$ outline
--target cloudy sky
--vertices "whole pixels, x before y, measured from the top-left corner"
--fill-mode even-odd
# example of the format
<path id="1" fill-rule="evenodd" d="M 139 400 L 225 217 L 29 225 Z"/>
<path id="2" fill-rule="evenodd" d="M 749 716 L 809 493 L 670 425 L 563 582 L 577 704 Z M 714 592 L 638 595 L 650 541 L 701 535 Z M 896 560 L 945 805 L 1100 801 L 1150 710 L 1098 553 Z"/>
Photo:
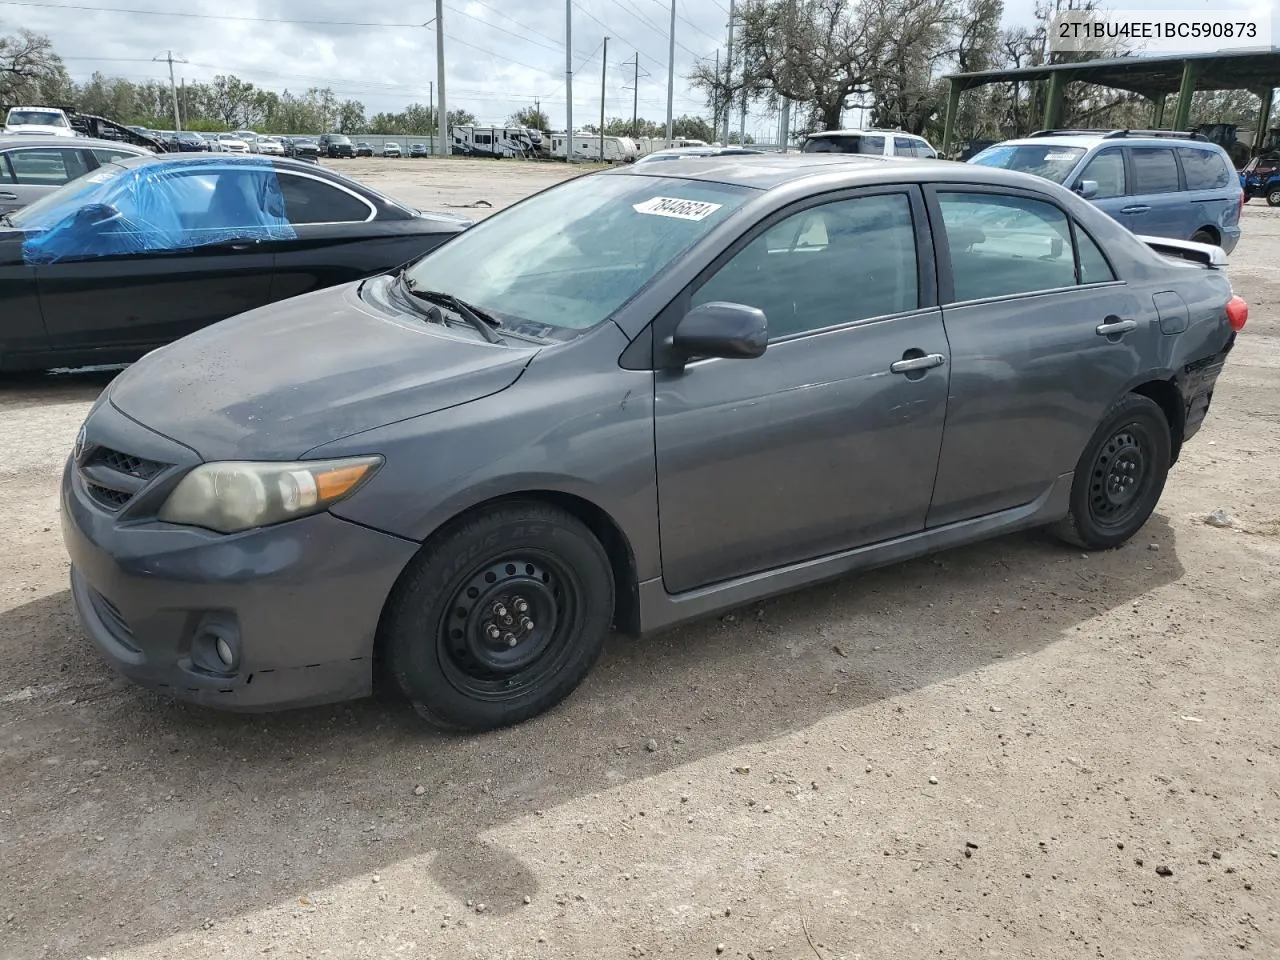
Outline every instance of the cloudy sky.
<path id="1" fill-rule="evenodd" d="M 331 86 L 339 97 L 360 99 L 369 114 L 427 100 L 436 69 L 434 26 L 422 26 L 435 16 L 435 0 L 243 0 L 234 4 L 207 0 L 0 0 L 0 33 L 26 27 L 49 35 L 73 76 L 82 80 L 96 70 L 135 79 L 167 79 L 167 65 L 151 60 L 170 51 L 189 62 L 174 67 L 179 78 L 208 80 L 218 73 L 232 73 L 265 88 L 302 90 L 309 86 Z M 565 110 L 565 0 L 443 0 L 449 108 L 465 107 L 484 122 L 501 122 L 516 109 L 539 100 L 554 125 L 563 125 Z M 633 67 L 622 62 L 640 56 L 639 113 L 651 119 L 665 119 L 670 0 L 572 0 L 575 124 L 590 122 L 599 116 L 603 37 L 609 34 L 606 103 L 608 116 L 631 116 Z M 729 0 L 676 0 L 675 114 L 703 112 L 704 104 L 682 79 L 698 59 L 712 60 L 724 43 Z M 1280 23 L 1280 0 L 1112 0 L 1111 9 L 1201 10 L 1261 4 Z M 1006 23 L 1031 22 L 1034 0 L 1006 0 Z M 748 118 L 748 131 L 771 136 L 777 119 L 759 113 Z"/>

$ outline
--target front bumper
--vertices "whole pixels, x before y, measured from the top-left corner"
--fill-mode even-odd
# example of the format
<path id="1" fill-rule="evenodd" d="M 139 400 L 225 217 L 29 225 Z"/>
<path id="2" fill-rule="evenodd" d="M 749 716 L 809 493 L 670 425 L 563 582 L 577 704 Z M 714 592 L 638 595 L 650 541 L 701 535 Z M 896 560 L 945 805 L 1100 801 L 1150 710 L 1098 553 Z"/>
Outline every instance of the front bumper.
<path id="1" fill-rule="evenodd" d="M 131 511 L 132 503 L 113 511 L 90 494 L 82 465 L 104 446 L 151 459 L 170 441 L 136 425 L 105 405 L 90 418 L 84 454 L 66 461 L 60 497 L 63 538 L 71 561 L 71 588 L 76 611 L 86 632 L 119 673 L 139 684 L 182 699 L 221 709 L 251 711 L 303 706 L 361 697 L 372 692 L 374 638 L 382 607 L 398 575 L 416 551 L 417 544 L 351 523 L 326 513 L 230 536 L 163 523 Z M 163 487 L 185 472 L 180 445 L 172 444 L 171 467 L 150 482 Z M 236 652 L 229 668 L 217 659 L 215 641 L 221 636 Z M 143 505 L 149 496 L 145 487 L 133 499 Z M 94 431 L 106 421 L 111 429 Z"/>

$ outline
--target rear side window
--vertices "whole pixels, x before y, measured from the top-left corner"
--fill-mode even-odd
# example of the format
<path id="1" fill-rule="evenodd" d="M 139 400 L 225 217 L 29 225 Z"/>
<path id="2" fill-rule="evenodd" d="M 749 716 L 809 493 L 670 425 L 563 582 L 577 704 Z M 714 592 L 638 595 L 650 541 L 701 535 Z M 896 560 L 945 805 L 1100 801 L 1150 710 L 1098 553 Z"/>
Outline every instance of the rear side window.
<path id="1" fill-rule="evenodd" d="M 108 148 L 96 148 L 91 151 L 99 163 L 109 163 L 118 160 L 122 160 L 129 159 L 138 155 L 133 152 Z"/>
<path id="2" fill-rule="evenodd" d="M 1131 193 L 1139 195 L 1177 192 L 1179 188 L 1178 168 L 1172 148 L 1135 147 L 1130 150 L 1134 182 Z"/>
<path id="3" fill-rule="evenodd" d="M 1229 185 L 1231 176 L 1226 163 L 1218 152 L 1190 147 L 1178 147 L 1177 152 L 1181 162 L 1187 190 L 1219 189 Z"/>
<path id="4" fill-rule="evenodd" d="M 1021 197 L 979 193 L 938 193 L 938 198 L 950 246 L 955 301 L 979 300 L 1076 286 L 1076 275 L 1070 228 L 1065 213 L 1051 203 Z"/>
<path id="5" fill-rule="evenodd" d="M 1109 264 L 1094 240 L 1076 222 L 1075 232 L 1080 268 L 1080 284 L 1103 283 L 1113 281 L 1116 277 Z"/>
<path id="6" fill-rule="evenodd" d="M 279 181 L 284 198 L 287 219 L 294 225 L 323 223 L 362 222 L 370 217 L 370 209 L 364 202 L 342 190 L 307 177 L 280 174 Z"/>
<path id="7" fill-rule="evenodd" d="M 805 142 L 801 152 L 812 153 L 847 153 L 869 155 L 883 155 L 885 148 L 885 137 L 878 135 L 868 135 L 850 134 L 837 137 L 816 137 Z"/>
<path id="8" fill-rule="evenodd" d="M 896 155 L 920 158 L 932 158 L 936 155 L 925 142 L 913 137 L 894 137 L 894 151 Z"/>

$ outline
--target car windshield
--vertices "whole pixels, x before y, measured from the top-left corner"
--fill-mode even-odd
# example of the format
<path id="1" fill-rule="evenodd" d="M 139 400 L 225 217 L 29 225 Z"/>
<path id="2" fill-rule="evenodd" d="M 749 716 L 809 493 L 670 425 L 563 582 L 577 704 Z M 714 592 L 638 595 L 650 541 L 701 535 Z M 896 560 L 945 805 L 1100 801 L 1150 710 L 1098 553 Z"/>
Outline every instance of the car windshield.
<path id="1" fill-rule="evenodd" d="M 348 144 L 351 142 L 348 137 L 339 135 L 333 135 L 329 138 L 331 143 L 340 144 Z"/>
<path id="2" fill-rule="evenodd" d="M 94 170 L 73 180 L 9 215 L 9 222 L 16 227 L 30 230 L 48 229 L 78 207 L 86 203 L 109 181 L 125 173 L 130 168 L 119 163 L 105 162 Z"/>
<path id="3" fill-rule="evenodd" d="M 690 180 L 614 174 L 582 177 L 551 188 L 494 217 L 480 221 L 406 269 L 407 280 L 417 289 L 443 291 L 517 326 L 540 325 L 572 331 L 587 330 L 605 321 L 693 244 L 735 212 L 756 191 L 740 186 Z"/>
<path id="4" fill-rule="evenodd" d="M 1086 151 L 1081 147 L 1041 144 L 1012 145 L 1008 144 L 997 144 L 982 151 L 968 161 L 970 163 L 1028 173 L 1062 184 Z"/>
<path id="5" fill-rule="evenodd" d="M 21 125 L 37 125 L 61 127 L 67 127 L 68 123 L 66 119 L 61 113 L 54 111 L 22 110 L 14 110 L 9 113 L 7 123 L 14 126 Z"/>

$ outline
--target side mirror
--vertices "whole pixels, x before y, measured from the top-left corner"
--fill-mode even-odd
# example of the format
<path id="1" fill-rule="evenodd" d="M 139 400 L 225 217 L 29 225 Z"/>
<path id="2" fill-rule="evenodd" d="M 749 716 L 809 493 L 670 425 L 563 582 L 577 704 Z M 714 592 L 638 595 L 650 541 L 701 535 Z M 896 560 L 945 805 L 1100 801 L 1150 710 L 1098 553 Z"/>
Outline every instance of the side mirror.
<path id="1" fill-rule="evenodd" d="M 1075 191 L 1085 199 L 1091 199 L 1097 195 L 1099 187 L 1097 181 L 1093 180 L 1080 180 L 1076 186 Z"/>
<path id="2" fill-rule="evenodd" d="M 85 206 L 78 210 L 74 216 L 74 221 L 77 226 L 90 227 L 95 226 L 110 220 L 119 215 L 118 211 L 113 207 L 105 204 L 98 203 Z"/>
<path id="3" fill-rule="evenodd" d="M 693 308 L 678 323 L 672 338 L 672 347 L 685 358 L 749 359 L 761 356 L 766 350 L 768 339 L 767 319 L 763 311 L 755 307 L 729 302 L 709 302 Z"/>

